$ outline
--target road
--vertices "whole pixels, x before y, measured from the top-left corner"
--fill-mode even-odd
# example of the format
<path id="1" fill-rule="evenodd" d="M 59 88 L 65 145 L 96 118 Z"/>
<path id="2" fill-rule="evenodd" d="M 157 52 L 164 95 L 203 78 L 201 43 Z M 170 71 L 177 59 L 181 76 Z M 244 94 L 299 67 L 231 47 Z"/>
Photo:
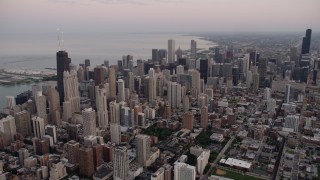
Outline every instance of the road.
<path id="1" fill-rule="evenodd" d="M 255 164 L 256 164 L 257 161 L 259 161 L 259 155 L 261 154 L 263 147 L 263 145 L 267 138 L 267 136 L 263 136 L 263 137 L 260 142 L 259 147 L 259 148 L 256 154 L 258 155 L 256 156 L 255 157 L 252 163 Z"/>
<path id="2" fill-rule="evenodd" d="M 281 161 L 283 157 L 284 156 L 283 151 L 285 144 L 285 138 L 281 136 L 283 139 L 281 143 L 281 146 L 279 150 L 279 154 L 276 161 L 274 168 L 274 172 L 276 173 L 273 173 L 272 180 L 279 180 L 280 178 L 279 174 L 280 170 L 280 167 L 279 169 L 281 162 Z"/>
<path id="3" fill-rule="evenodd" d="M 224 154 L 225 152 L 229 147 L 232 143 L 236 137 L 236 135 L 232 136 L 231 138 L 220 152 L 217 157 L 214 161 L 213 163 L 216 164 Z M 238 134 L 238 130 L 237 132 L 234 134 Z"/>
<path id="4" fill-rule="evenodd" d="M 237 133 L 238 135 L 239 129 L 235 134 L 235 135 L 231 137 L 231 138 L 220 152 L 217 157 L 211 165 L 210 169 L 207 171 L 206 176 L 212 175 L 211 174 L 213 169 L 216 165 L 217 163 L 224 154 L 225 152 L 229 147 L 232 143 L 236 137 Z"/>
<path id="5" fill-rule="evenodd" d="M 300 156 L 300 151 L 299 146 L 301 142 L 301 135 L 302 134 L 298 133 L 298 142 L 295 149 L 295 153 L 292 166 L 292 172 L 291 170 L 292 176 L 291 174 L 291 179 L 294 180 L 298 179 L 299 166 Z"/>

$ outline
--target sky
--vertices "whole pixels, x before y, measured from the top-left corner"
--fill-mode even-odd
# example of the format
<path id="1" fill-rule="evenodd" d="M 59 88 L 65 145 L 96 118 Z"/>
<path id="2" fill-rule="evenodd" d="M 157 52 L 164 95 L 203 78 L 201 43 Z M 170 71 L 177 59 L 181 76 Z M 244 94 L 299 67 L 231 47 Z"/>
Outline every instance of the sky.
<path id="1" fill-rule="evenodd" d="M 299 32 L 303 31 L 307 28 L 311 28 L 315 31 L 320 31 L 320 0 L 0 0 L 0 32 L 56 32 L 57 28 L 61 29 L 66 32 Z"/>

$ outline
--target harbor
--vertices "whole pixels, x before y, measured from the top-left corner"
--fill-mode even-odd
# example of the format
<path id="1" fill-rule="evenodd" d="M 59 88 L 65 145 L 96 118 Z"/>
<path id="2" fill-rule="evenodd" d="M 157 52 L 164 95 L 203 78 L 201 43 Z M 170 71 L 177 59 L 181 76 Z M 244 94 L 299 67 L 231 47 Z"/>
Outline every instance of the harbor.
<path id="1" fill-rule="evenodd" d="M 40 82 L 47 79 L 50 79 L 56 76 L 56 72 L 51 70 L 39 71 L 32 70 L 14 69 L 0 69 L 0 85 L 7 85 L 7 86 L 19 84 L 27 84 L 31 83 Z"/>

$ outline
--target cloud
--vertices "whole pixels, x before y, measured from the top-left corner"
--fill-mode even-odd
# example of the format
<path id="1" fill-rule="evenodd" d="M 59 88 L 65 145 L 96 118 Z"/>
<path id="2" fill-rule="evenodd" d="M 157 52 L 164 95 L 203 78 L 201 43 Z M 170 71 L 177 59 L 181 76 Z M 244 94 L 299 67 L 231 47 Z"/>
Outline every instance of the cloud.
<path id="1" fill-rule="evenodd" d="M 148 1 L 140 0 L 90 0 L 92 1 L 105 4 L 127 4 L 142 5 L 147 5 L 149 4 Z"/>
<path id="2" fill-rule="evenodd" d="M 125 4 L 142 5 L 152 5 L 156 3 L 180 3 L 188 1 L 191 1 L 189 0 L 50 0 L 48 1 L 59 3 L 77 4 L 85 4 L 94 2 L 104 4 Z"/>

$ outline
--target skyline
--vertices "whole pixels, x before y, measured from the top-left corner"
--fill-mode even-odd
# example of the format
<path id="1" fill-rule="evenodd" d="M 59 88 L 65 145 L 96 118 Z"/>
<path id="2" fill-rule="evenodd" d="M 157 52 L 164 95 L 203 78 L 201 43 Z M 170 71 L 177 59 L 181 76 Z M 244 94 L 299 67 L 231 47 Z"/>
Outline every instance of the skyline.
<path id="1" fill-rule="evenodd" d="M 55 29 L 43 32 L 23 33 L 0 33 L 1 45 L 0 60 L 0 179 L 106 179 L 125 180 L 130 179 L 175 180 L 218 179 L 222 177 L 236 179 L 319 179 L 320 175 L 320 50 L 320 34 L 315 36 L 310 28 L 299 32 L 303 37 L 293 33 L 254 33 L 243 32 L 216 34 L 212 31 L 205 33 L 146 33 L 142 31 L 135 33 L 131 28 L 126 28 L 129 32 L 106 32 L 96 33 L 82 32 L 68 33 L 71 29 L 59 26 L 58 37 L 54 34 Z M 154 7 L 151 3 L 170 4 L 167 0 L 146 2 L 142 0 L 109 1 L 95 0 L 113 6 L 125 6 Z M 35 21 L 27 26 L 38 31 L 47 26 L 38 27 Z M 77 6 L 74 0 L 63 1 L 66 7 Z M 86 26 L 83 30 L 103 31 L 95 26 Z M 75 19 L 82 19 L 66 15 L 66 22 Z M 174 0 L 173 4 L 192 1 Z M 65 42 L 62 32 L 67 32 Z M 184 27 L 178 24 L 172 29 Z M 67 23 L 71 27 L 77 23 Z M 149 22 L 141 19 L 141 23 Z M 48 24 L 52 22 L 49 17 Z"/>
<path id="2" fill-rule="evenodd" d="M 79 0 L 31 0 L 27 2 L 15 0 L 5 0 L 1 3 L 0 22 L 3 26 L 2 32 L 56 32 L 57 28 L 67 32 L 286 32 L 300 32 L 304 29 L 311 28 L 317 33 L 320 28 L 320 24 L 317 19 L 320 15 L 318 9 L 320 2 L 316 0 L 300 1 L 302 0 L 288 0 L 278 1 L 274 0 L 266 1 L 240 0 L 240 1 L 229 0 L 225 1 L 219 0 L 201 0 L 197 1 L 189 0 L 176 0 L 172 1 L 164 0 Z"/>

